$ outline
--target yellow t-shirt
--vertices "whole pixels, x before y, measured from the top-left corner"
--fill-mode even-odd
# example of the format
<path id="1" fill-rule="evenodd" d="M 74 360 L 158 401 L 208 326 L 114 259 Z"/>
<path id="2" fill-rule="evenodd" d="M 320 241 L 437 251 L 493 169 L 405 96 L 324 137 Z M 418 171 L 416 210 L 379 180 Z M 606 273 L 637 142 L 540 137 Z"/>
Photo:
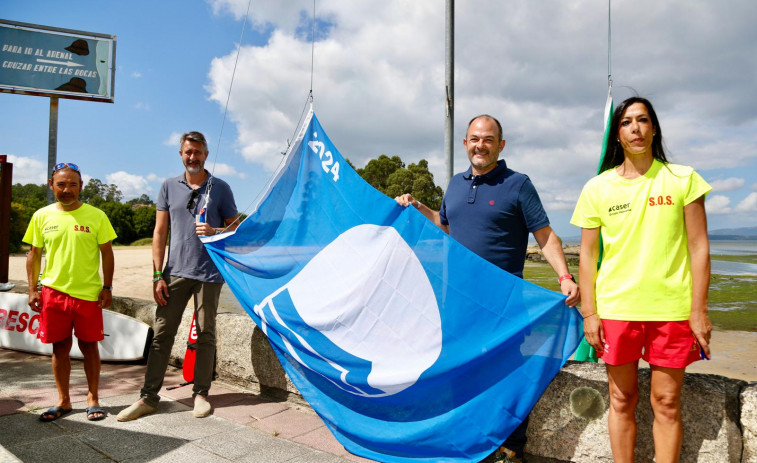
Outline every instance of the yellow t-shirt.
<path id="1" fill-rule="evenodd" d="M 711 190 L 710 186 L 690 167 L 655 161 L 645 175 L 631 180 L 622 178 L 612 169 L 592 178 L 584 187 L 571 220 L 572 224 L 582 228 L 600 228 L 603 245 L 603 255 L 595 286 L 596 308 L 600 318 L 631 321 L 679 321 L 688 319 L 691 311 L 692 283 L 683 208 Z"/>
<path id="2" fill-rule="evenodd" d="M 83 300 L 96 301 L 102 288 L 102 283 L 99 272 L 100 262 L 100 253 L 99 246 L 115 239 L 117 235 L 104 212 L 86 203 L 74 211 L 62 211 L 57 208 L 57 204 L 51 204 L 35 212 L 22 241 L 39 248 L 46 248 L 46 261 L 42 275 L 41 283 L 46 286 Z"/>

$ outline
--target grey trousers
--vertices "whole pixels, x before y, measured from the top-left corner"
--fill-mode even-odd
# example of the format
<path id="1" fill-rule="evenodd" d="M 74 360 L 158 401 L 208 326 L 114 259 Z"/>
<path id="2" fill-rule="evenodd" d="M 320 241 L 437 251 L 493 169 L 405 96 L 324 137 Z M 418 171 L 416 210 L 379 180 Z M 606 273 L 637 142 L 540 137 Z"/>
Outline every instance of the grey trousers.
<path id="1" fill-rule="evenodd" d="M 209 283 L 196 280 L 178 277 L 164 276 L 169 289 L 169 297 L 166 306 L 157 306 L 154 327 L 154 336 L 149 351 L 144 386 L 140 392 L 141 399 L 150 406 L 157 406 L 160 399 L 158 393 L 161 389 L 177 331 L 182 319 L 183 313 L 193 295 L 197 294 L 198 302 L 195 318 L 197 326 L 197 343 L 195 373 L 193 394 L 207 397 L 212 379 L 215 355 L 216 325 L 216 315 L 221 289 L 224 283 Z"/>

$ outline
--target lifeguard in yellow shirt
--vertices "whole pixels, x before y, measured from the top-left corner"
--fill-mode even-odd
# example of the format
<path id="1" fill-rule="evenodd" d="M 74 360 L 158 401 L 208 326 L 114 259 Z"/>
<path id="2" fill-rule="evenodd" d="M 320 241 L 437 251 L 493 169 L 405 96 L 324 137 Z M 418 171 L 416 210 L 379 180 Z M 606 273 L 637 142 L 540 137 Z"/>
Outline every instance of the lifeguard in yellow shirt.
<path id="1" fill-rule="evenodd" d="M 681 391 L 686 365 L 709 355 L 712 325 L 706 312 L 710 272 L 709 246 L 704 199 L 711 188 L 692 168 L 669 163 L 665 156 L 660 125 L 651 103 L 643 98 L 631 97 L 618 106 L 611 121 L 608 151 L 599 175 L 591 179 L 584 187 L 570 223 L 582 228 L 579 273 L 585 338 L 606 364 L 610 391 L 609 434 L 615 462 L 633 462 L 636 433 L 635 409 L 638 401 L 638 360 L 643 357 L 651 366 L 651 403 L 654 414 L 653 434 L 655 445 L 655 462 L 678 462 L 683 436 L 681 413 Z M 600 236 L 602 245 L 601 267 L 597 270 Z"/>
<path id="2" fill-rule="evenodd" d="M 112 299 L 111 288 L 114 270 L 114 256 L 111 244 L 116 234 L 104 212 L 78 200 L 83 184 L 77 164 L 62 163 L 55 165 L 49 185 L 58 201 L 35 212 L 22 241 L 31 245 L 26 264 L 30 308 L 41 313 L 39 335 L 41 342 L 53 344 L 52 366 L 59 397 L 57 404 L 40 415 L 40 421 L 53 421 L 70 412 L 72 408 L 69 387 L 71 364 L 69 355 L 75 333 L 84 359 L 84 368 L 88 385 L 86 417 L 92 421 L 104 419 L 107 413 L 100 407 L 98 393 L 100 366 L 98 342 L 104 339 L 102 309 L 110 306 Z M 42 288 L 38 288 L 43 248 L 46 253 L 46 264 L 41 278 Z M 99 272 L 102 257 L 103 281 Z"/>

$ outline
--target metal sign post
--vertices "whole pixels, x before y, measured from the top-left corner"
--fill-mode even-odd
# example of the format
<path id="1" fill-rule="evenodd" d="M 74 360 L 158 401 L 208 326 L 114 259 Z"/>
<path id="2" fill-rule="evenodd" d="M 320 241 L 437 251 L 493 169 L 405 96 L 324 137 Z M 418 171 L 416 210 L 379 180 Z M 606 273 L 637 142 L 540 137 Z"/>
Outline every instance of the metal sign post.
<path id="1" fill-rule="evenodd" d="M 49 129 L 48 154 L 47 179 L 51 179 L 55 164 L 57 163 L 57 142 L 58 120 L 58 97 L 50 97 Z M 55 200 L 53 191 L 48 187 L 46 196 L 48 204 L 52 204 Z"/>
<path id="2" fill-rule="evenodd" d="M 0 291 L 6 291 L 16 286 L 8 282 L 9 270 L 10 218 L 11 192 L 12 180 L 12 170 L 13 164 L 7 162 L 7 155 L 0 155 L 0 224 L 4 224 L 0 229 Z"/>

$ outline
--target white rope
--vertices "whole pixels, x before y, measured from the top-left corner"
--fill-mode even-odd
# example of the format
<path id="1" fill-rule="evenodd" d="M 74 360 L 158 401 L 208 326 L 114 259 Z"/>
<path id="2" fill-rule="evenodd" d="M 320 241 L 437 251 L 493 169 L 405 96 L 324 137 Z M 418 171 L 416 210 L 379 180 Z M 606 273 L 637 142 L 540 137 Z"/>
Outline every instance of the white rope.
<path id="1" fill-rule="evenodd" d="M 218 137 L 217 146 L 214 155 L 210 178 L 208 179 L 208 183 L 205 195 L 206 207 L 208 207 L 210 200 L 210 193 L 212 186 L 212 181 L 216 165 L 220 150 L 220 146 L 227 116 L 230 99 L 236 72 L 242 44 L 252 2 L 252 0 L 249 0 L 245 15 L 242 29 L 237 47 L 235 60 L 228 92 L 223 114 L 222 121 Z"/>
<path id="2" fill-rule="evenodd" d="M 608 89 L 609 87 L 611 90 L 612 84 L 611 59 L 611 0 L 608 0 L 608 40 L 607 38 L 608 46 Z"/>
<path id="3" fill-rule="evenodd" d="M 311 63 L 310 96 L 312 101 L 313 86 L 314 66 L 314 48 L 316 29 L 316 0 L 313 0 L 313 15 L 312 24 L 311 47 Z"/>
<path id="4" fill-rule="evenodd" d="M 310 89 L 306 98 L 306 101 L 295 128 L 292 138 L 287 140 L 287 149 L 280 154 L 284 155 L 291 149 L 291 143 L 296 137 L 303 119 L 310 109 L 312 112 L 313 100 L 314 58 L 314 48 L 316 29 L 316 0 L 313 0 L 313 18 L 311 42 L 311 59 L 310 82 Z M 220 149 L 221 138 L 228 110 L 228 106 L 232 89 L 244 33 L 249 15 L 252 0 L 249 0 L 248 6 L 237 50 L 237 54 L 233 70 L 225 107 L 215 155 L 211 172 L 211 180 L 213 174 Z M 267 189 L 267 187 L 286 158 L 282 156 L 277 167 L 273 172 L 266 183 L 266 187 L 259 191 L 257 195 L 243 208 L 245 212 L 250 209 Z M 210 200 L 210 191 L 212 184 L 209 180 L 206 196 L 206 208 Z M 223 232 L 239 220 L 239 215 L 234 221 L 223 229 Z"/>

